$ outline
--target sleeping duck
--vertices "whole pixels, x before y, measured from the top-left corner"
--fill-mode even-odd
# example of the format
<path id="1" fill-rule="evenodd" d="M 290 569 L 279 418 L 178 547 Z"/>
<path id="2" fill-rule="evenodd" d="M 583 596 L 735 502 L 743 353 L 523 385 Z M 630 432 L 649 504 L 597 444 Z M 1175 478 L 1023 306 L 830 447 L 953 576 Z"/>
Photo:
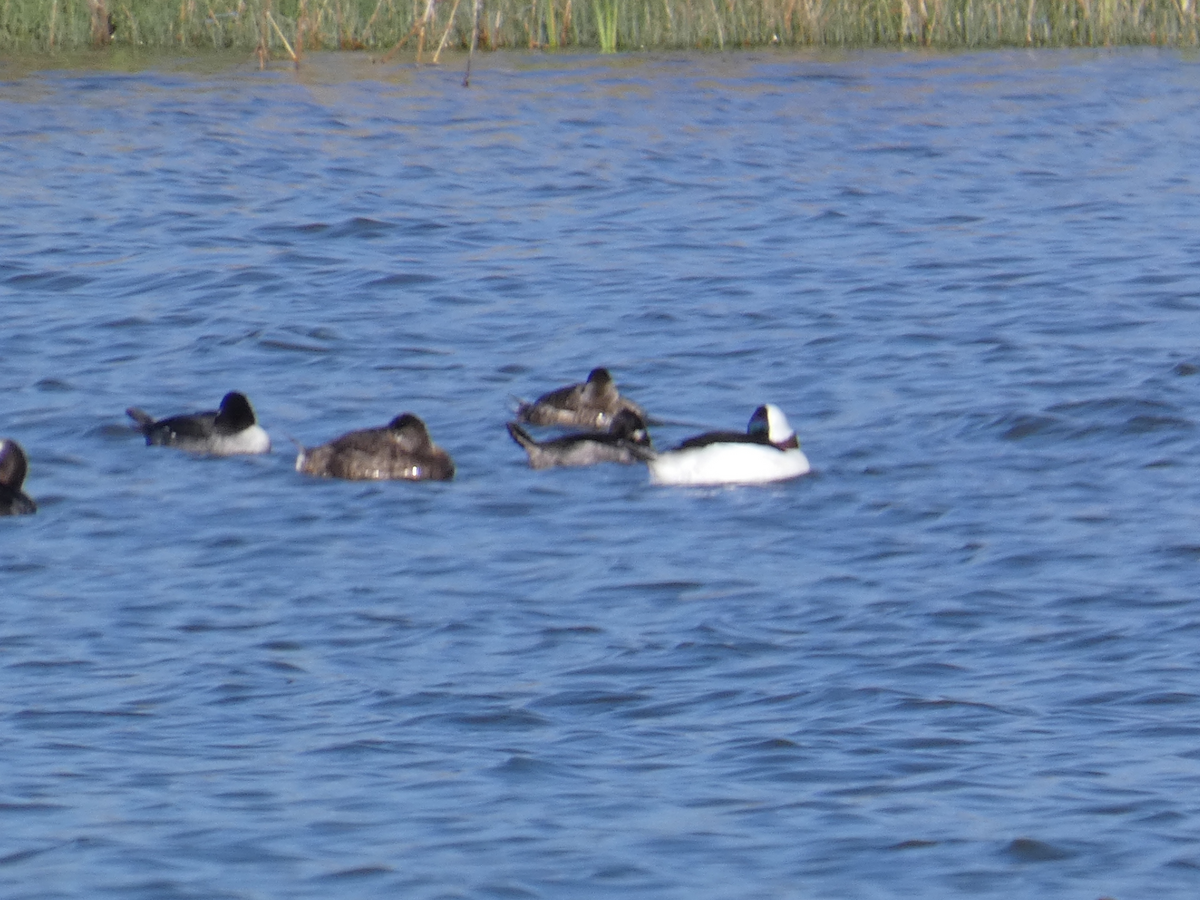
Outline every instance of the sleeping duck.
<path id="1" fill-rule="evenodd" d="M 645 419 L 645 413 L 638 405 L 620 395 L 610 373 L 605 368 L 599 367 L 592 370 L 585 382 L 566 386 L 543 395 L 531 403 L 521 403 L 517 410 L 517 420 L 538 426 L 577 426 L 601 431 L 609 428 L 618 412 L 628 410 Z"/>
<path id="2" fill-rule="evenodd" d="M 647 460 L 654 455 L 644 421 L 640 415 L 628 409 L 622 409 L 616 414 L 608 431 L 575 433 L 537 443 L 518 423 L 508 423 L 507 428 L 514 441 L 526 450 L 531 468 L 542 469 L 558 466 L 585 466 L 606 462 L 629 464 Z"/>
<path id="3" fill-rule="evenodd" d="M 455 467 L 448 453 L 433 443 L 423 421 L 409 412 L 395 418 L 386 426 L 349 432 L 324 445 L 310 449 L 300 448 L 296 462 L 296 470 L 308 475 L 356 480 L 451 480 L 455 473 Z"/>

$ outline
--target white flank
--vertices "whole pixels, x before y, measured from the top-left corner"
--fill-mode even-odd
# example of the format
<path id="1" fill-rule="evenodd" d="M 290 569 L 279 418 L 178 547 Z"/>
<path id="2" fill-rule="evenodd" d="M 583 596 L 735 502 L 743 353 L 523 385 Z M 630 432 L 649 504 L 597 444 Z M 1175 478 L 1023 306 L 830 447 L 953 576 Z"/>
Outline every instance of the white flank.
<path id="1" fill-rule="evenodd" d="M 803 451 L 796 449 L 782 451 L 774 447 L 745 443 L 715 443 L 698 448 L 662 453 L 648 463 L 651 483 L 662 485 L 685 485 L 762 484 L 799 477 L 811 471 L 811 466 Z"/>
<path id="2" fill-rule="evenodd" d="M 261 454 L 269 452 L 271 447 L 269 436 L 263 428 L 257 424 L 249 427 L 233 435 L 223 436 L 214 436 L 209 439 L 208 446 L 202 451 L 218 456 Z"/>

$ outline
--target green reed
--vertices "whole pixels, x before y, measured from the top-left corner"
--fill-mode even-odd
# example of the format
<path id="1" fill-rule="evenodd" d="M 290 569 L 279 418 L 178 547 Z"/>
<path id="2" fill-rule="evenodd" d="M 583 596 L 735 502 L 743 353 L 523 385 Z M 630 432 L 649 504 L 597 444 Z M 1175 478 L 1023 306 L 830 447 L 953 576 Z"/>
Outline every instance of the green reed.
<path id="1" fill-rule="evenodd" d="M 597 38 L 601 51 L 605 53 L 613 53 L 617 51 L 618 5 L 617 0 L 593 0 L 593 12 L 596 24 Z"/>
<path id="2" fill-rule="evenodd" d="M 922 45 L 939 47 L 1084 46 L 1135 44 L 1196 45 L 1198 40 L 1197 0 L 585 0 L 483 0 L 478 44 L 482 49 L 575 47 L 618 50 L 784 46 L 885 46 Z M 473 0 L 83 0 L 0 0 L 0 50 L 50 51 L 112 45 L 156 50 L 209 48 L 259 51 L 263 58 L 286 58 L 316 49 L 362 49 L 434 55 L 439 46 L 466 50 L 470 42 Z"/>

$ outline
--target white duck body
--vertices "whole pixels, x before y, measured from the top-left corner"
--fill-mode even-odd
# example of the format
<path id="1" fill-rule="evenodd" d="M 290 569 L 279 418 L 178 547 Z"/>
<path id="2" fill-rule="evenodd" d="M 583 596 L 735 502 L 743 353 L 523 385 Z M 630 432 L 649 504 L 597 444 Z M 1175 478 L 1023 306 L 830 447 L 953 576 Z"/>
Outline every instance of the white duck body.
<path id="1" fill-rule="evenodd" d="M 690 438 L 671 451 L 661 453 L 648 462 L 652 484 L 694 486 L 736 484 L 762 484 L 799 477 L 810 472 L 811 467 L 782 411 L 771 403 L 758 408 L 752 416 L 745 433 L 729 432 L 713 432 Z"/>

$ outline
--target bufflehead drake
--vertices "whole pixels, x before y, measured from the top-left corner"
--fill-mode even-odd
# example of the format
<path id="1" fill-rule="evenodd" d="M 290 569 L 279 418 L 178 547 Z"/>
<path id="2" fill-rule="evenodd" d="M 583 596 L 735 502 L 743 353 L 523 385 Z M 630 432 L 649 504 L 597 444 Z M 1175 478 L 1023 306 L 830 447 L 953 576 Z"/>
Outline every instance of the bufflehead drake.
<path id="1" fill-rule="evenodd" d="M 659 454 L 648 463 L 653 484 L 682 485 L 757 484 L 794 478 L 808 473 L 811 467 L 782 411 L 771 403 L 755 409 L 745 433 L 729 432 L 712 432 L 689 438 L 672 451 Z"/>
<path id="2" fill-rule="evenodd" d="M 608 431 L 572 434 L 538 443 L 516 423 L 508 423 L 507 428 L 513 439 L 526 450 L 531 468 L 542 469 L 558 466 L 586 466 L 604 462 L 613 462 L 627 464 L 648 460 L 653 454 L 645 423 L 641 416 L 627 409 L 622 409 L 616 414 Z"/>
<path id="3" fill-rule="evenodd" d="M 184 414 L 157 420 L 139 408 L 128 408 L 127 413 L 137 424 L 138 429 L 145 435 L 147 445 L 171 446 L 188 452 L 221 456 L 268 453 L 271 445 L 267 433 L 257 424 L 255 414 L 246 396 L 237 392 L 229 392 L 222 398 L 219 410 L 190 414 Z"/>
<path id="4" fill-rule="evenodd" d="M 0 516 L 36 513 L 37 505 L 21 490 L 28 468 L 26 455 L 18 443 L 10 439 L 0 439 Z"/>
<path id="5" fill-rule="evenodd" d="M 455 473 L 455 467 L 448 453 L 433 443 L 423 422 L 416 416 L 406 413 L 393 419 L 387 426 L 350 432 L 324 445 L 310 449 L 300 448 L 296 462 L 296 470 L 309 475 L 356 480 L 451 480 Z"/>
<path id="6" fill-rule="evenodd" d="M 629 410 L 645 420 L 645 413 L 638 405 L 620 395 L 610 373 L 605 368 L 599 367 L 592 370 L 585 382 L 566 386 L 543 395 L 532 403 L 521 403 L 517 410 L 518 421 L 540 426 L 576 426 L 600 430 L 607 430 L 620 410 Z"/>

